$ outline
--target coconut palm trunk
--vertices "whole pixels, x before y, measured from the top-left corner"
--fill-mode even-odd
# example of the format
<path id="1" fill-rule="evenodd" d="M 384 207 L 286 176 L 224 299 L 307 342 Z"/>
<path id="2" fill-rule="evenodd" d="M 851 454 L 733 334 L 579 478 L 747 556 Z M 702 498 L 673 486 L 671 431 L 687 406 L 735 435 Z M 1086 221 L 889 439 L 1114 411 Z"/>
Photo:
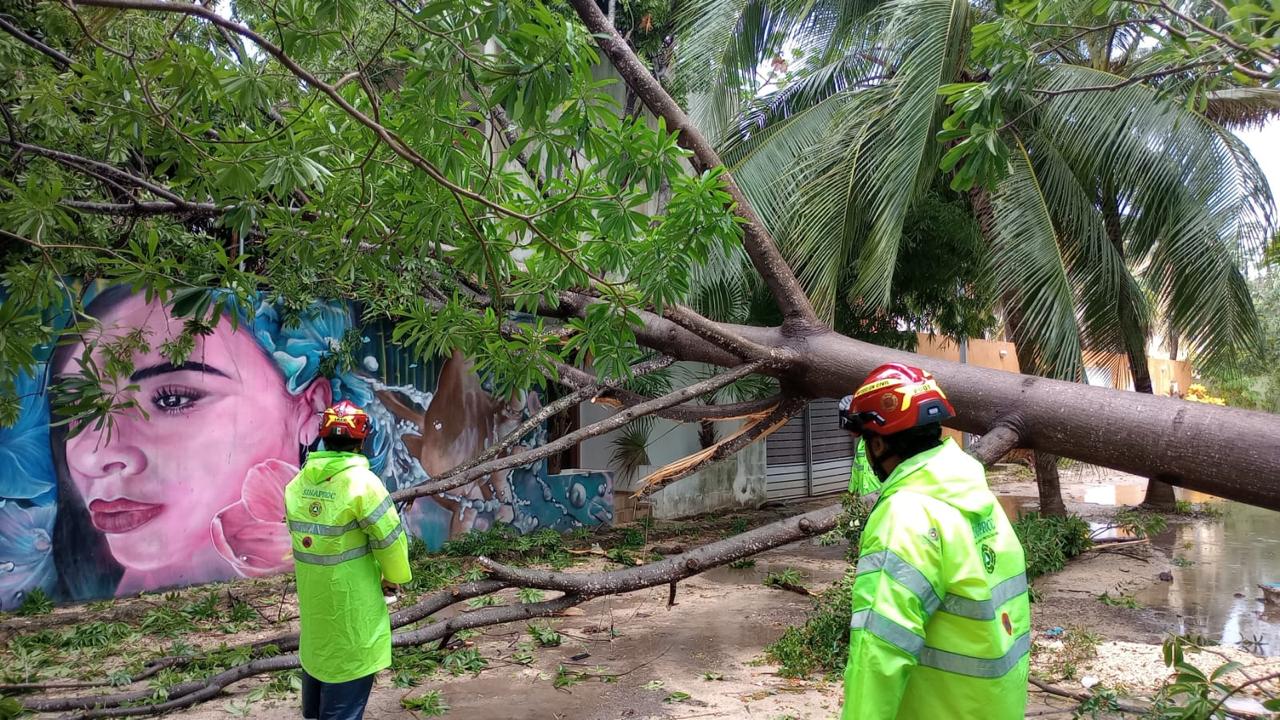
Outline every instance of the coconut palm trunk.
<path id="1" fill-rule="evenodd" d="M 1149 334 L 1149 325 L 1143 322 L 1137 311 L 1139 298 L 1130 296 L 1132 288 L 1127 286 L 1121 294 L 1118 312 L 1121 334 L 1135 393 L 1155 394 L 1146 351 L 1146 344 Z M 1101 205 L 1105 229 L 1108 239 L 1122 261 L 1125 257 L 1125 244 L 1118 198 L 1109 183 L 1103 189 Z M 1142 507 L 1165 511 L 1174 509 L 1176 501 L 1173 486 L 1154 478 L 1150 478 Z"/>

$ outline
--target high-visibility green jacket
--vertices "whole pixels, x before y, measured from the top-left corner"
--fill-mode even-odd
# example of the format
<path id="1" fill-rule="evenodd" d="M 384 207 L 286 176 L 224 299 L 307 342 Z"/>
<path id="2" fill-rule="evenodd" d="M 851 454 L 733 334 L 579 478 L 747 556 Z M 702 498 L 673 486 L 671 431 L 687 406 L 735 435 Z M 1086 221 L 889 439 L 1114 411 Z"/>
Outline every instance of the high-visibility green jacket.
<path id="1" fill-rule="evenodd" d="M 405 531 L 382 481 L 370 471 L 367 458 L 356 453 L 311 452 L 299 474 L 285 488 L 285 506 L 295 564 L 301 626 L 299 651 L 301 664 L 307 673 L 321 682 L 338 683 L 361 678 L 388 667 L 391 661 L 391 631 L 388 611 L 381 587 L 382 578 L 397 584 L 411 580 Z"/>
<path id="2" fill-rule="evenodd" d="M 844 720 L 979 718 L 986 720 L 1020 720 L 1024 717 L 1030 643 L 1030 615 L 1023 549 L 999 503 L 987 487 L 983 467 L 948 439 L 942 446 L 903 461 L 887 479 L 864 530 L 853 593 L 850 652 L 845 674 Z"/>
<path id="3" fill-rule="evenodd" d="M 859 438 L 851 471 L 849 491 L 853 495 L 861 496 L 877 492 L 880 488 L 880 482 L 870 466 L 866 453 L 865 442 Z"/>

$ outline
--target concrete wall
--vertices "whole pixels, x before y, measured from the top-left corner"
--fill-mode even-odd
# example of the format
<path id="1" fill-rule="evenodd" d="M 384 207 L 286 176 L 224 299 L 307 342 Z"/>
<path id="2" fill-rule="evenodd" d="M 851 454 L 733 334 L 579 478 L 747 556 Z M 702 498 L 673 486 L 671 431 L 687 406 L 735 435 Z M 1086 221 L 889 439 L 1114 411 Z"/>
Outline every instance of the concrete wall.
<path id="1" fill-rule="evenodd" d="M 757 507 L 766 501 L 766 442 L 757 442 L 726 460 L 708 467 L 661 490 L 650 497 L 653 516 L 660 519 L 676 519 L 724 509 Z"/>

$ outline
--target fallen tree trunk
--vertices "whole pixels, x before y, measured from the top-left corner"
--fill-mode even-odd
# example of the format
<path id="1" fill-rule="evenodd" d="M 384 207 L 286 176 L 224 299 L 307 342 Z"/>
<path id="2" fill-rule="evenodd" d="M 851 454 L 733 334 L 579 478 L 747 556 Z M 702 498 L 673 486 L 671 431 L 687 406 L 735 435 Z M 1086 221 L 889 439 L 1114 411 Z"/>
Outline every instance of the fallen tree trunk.
<path id="1" fill-rule="evenodd" d="M 744 229 L 743 246 L 787 318 L 777 329 L 713 323 L 709 331 L 696 324 L 647 315 L 637 337 L 643 344 L 678 358 L 732 367 L 749 360 L 765 361 L 764 372 L 778 377 L 789 395 L 836 398 L 851 393 L 873 368 L 888 361 L 925 367 L 933 372 L 961 415 L 948 425 L 970 433 L 985 434 L 1002 418 L 1018 416 L 1022 446 L 1142 476 L 1271 509 L 1280 509 L 1280 418 L 1271 415 L 1014 374 L 915 355 L 856 341 L 812 320 L 808 303 L 769 235 L 728 172 L 724 180 Z M 691 162 L 698 171 L 724 166 L 718 154 L 638 58 L 592 0 L 568 0 L 626 83 L 671 130 L 679 132 L 678 143 L 692 153 Z M 575 298 L 567 304 L 579 313 L 591 299 Z M 769 349 L 769 357 L 749 353 L 752 347 Z M 724 337 L 739 339 L 731 353 Z"/>

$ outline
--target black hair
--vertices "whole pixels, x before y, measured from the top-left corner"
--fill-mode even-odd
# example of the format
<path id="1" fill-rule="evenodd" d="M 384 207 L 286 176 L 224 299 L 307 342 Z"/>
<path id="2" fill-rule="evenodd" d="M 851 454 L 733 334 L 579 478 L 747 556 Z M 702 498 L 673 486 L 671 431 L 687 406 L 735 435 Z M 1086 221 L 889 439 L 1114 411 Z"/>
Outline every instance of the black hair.
<path id="1" fill-rule="evenodd" d="M 356 453 L 361 452 L 365 440 L 334 435 L 323 440 L 325 449 L 330 451 Z"/>
<path id="2" fill-rule="evenodd" d="M 940 423 L 932 423 L 882 437 L 889 449 L 890 455 L 895 455 L 903 461 L 909 458 L 937 447 L 941 445 L 942 427 Z"/>

